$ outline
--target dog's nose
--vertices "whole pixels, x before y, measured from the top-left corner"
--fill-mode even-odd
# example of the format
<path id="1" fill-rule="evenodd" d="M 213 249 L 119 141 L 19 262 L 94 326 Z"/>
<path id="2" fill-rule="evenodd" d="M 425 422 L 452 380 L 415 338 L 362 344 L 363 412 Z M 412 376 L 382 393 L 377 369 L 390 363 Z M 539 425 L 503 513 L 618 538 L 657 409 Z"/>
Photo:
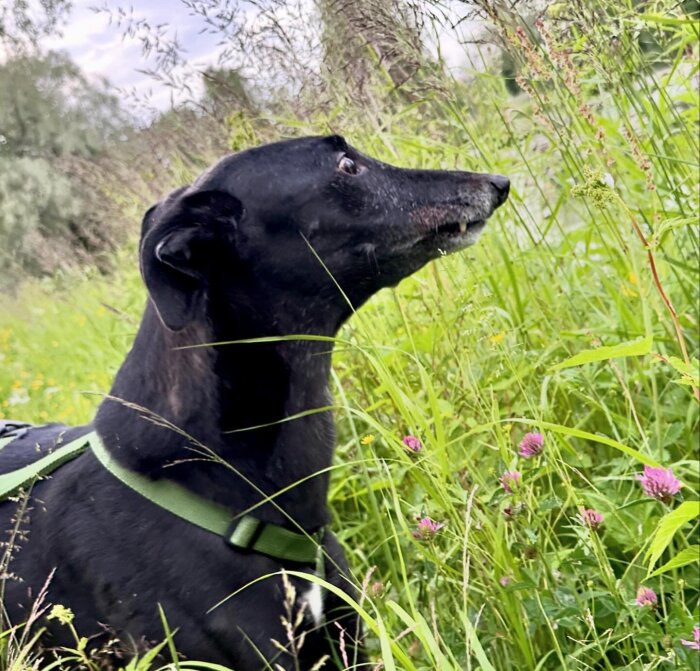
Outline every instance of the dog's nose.
<path id="1" fill-rule="evenodd" d="M 496 207 L 502 205 L 508 198 L 510 187 L 510 181 L 507 177 L 500 175 L 489 175 L 489 181 L 496 191 L 497 197 L 497 202 Z"/>

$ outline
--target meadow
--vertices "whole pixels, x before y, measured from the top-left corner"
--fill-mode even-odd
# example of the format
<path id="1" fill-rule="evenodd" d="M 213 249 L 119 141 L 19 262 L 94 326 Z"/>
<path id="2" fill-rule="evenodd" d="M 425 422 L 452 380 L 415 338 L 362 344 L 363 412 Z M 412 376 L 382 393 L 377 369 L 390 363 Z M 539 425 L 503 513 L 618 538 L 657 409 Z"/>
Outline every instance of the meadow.
<path id="1" fill-rule="evenodd" d="M 511 198 L 490 222 L 479 243 L 463 253 L 434 262 L 393 290 L 384 290 L 350 319 L 335 343 L 333 386 L 338 443 L 331 490 L 334 529 L 343 543 L 363 596 L 357 607 L 365 623 L 368 650 L 381 669 L 411 671 L 474 669 L 493 671 L 698 669 L 700 616 L 698 302 L 698 22 L 678 12 L 639 13 L 630 8 L 591 27 L 585 15 L 573 15 L 566 33 L 553 31 L 554 10 L 534 33 L 521 27 L 500 26 L 520 65 L 520 95 L 509 94 L 500 75 L 476 71 L 419 104 L 410 102 L 373 116 L 344 107 L 310 119 L 276 118 L 256 135 L 255 124 L 230 127 L 229 146 L 251 145 L 269 138 L 340 131 L 363 152 L 401 166 L 498 172 L 512 178 Z M 131 343 L 145 299 L 132 238 L 106 275 L 88 266 L 25 282 L 16 295 L 0 299 L 0 417 L 74 424 L 88 422 Z M 50 668 L 33 658 L 31 632 L 4 633 L 3 669 Z M 65 653 L 64 668 L 96 667 L 76 632 L 76 649 Z M 644 51 L 637 40 L 641 31 L 663 36 L 663 51 Z M 124 203 L 135 234 L 146 202 Z M 173 181 L 191 179 L 196 168 L 179 166 Z M 128 669 L 151 669 L 151 658 L 133 661 Z M 214 668 L 173 661 L 170 668 Z"/>

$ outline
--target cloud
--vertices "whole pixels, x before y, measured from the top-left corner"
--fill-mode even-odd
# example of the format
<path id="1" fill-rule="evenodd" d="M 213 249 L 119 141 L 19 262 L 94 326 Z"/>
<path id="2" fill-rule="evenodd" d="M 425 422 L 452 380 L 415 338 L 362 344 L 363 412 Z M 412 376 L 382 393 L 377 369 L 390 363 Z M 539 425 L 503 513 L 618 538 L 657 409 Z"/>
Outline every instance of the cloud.
<path id="1" fill-rule="evenodd" d="M 159 27 L 167 39 L 176 36 L 190 65 L 186 68 L 175 67 L 173 75 L 181 77 L 196 94 L 202 90 L 201 78 L 195 72 L 217 61 L 224 48 L 220 43 L 222 35 L 209 33 L 205 21 L 180 0 L 74 0 L 70 16 L 63 27 L 61 36 L 54 36 L 44 42 L 44 48 L 66 51 L 88 76 L 97 79 L 106 79 L 119 89 L 133 91 L 137 97 L 151 94 L 150 104 L 158 109 L 169 109 L 172 99 L 179 103 L 193 94 L 183 94 L 142 72 L 156 68 L 155 58 L 144 55 L 141 41 L 135 36 L 125 34 L 125 19 L 144 20 L 152 27 Z M 449 67 L 465 63 L 470 51 L 461 41 L 458 35 L 442 32 L 436 36 L 442 54 Z M 276 18 L 303 31 L 295 38 L 300 38 L 305 28 L 303 18 L 311 0 L 300 0 L 296 14 L 286 14 L 281 10 Z M 249 28 L 258 26 L 265 20 L 257 15 L 252 6 L 241 3 L 241 19 L 247 22 Z M 475 22 L 465 21 L 459 26 L 464 37 L 470 37 Z M 101 2 L 106 11 L 96 12 L 91 8 Z M 438 46 L 434 42 L 429 47 L 436 52 Z"/>
<path id="2" fill-rule="evenodd" d="M 65 51 L 89 77 L 96 79 L 107 79 L 114 87 L 131 91 L 138 95 L 146 96 L 152 91 L 150 104 L 160 109 L 166 109 L 170 107 L 173 90 L 154 80 L 142 71 L 155 68 L 155 61 L 144 56 L 141 41 L 136 37 L 124 34 L 126 24 L 118 25 L 119 20 L 128 17 L 134 20 L 144 19 L 152 26 L 164 26 L 169 35 L 177 33 L 178 39 L 186 50 L 187 58 L 200 60 L 198 54 L 207 55 L 203 63 L 214 62 L 218 49 L 214 48 L 215 36 L 202 36 L 200 27 L 184 4 L 170 0 L 154 0 L 133 8 L 115 3 L 100 5 L 109 11 L 92 11 L 97 0 L 75 0 L 71 13 L 60 34 L 46 39 L 42 45 L 45 49 Z"/>

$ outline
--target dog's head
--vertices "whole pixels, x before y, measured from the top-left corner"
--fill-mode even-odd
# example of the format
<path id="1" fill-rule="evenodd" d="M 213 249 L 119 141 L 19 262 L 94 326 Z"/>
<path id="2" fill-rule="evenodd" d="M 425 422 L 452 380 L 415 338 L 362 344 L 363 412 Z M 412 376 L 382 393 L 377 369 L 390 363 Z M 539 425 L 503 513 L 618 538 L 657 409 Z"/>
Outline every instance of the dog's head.
<path id="1" fill-rule="evenodd" d="M 489 216 L 508 198 L 509 181 L 503 176 L 467 172 L 399 169 L 363 155 L 337 136 L 304 138 L 262 146 L 223 158 L 188 187 L 176 191 L 147 212 L 142 227 L 141 258 L 142 273 L 152 301 L 167 328 L 178 331 L 193 321 L 226 315 L 240 323 L 241 318 L 276 332 L 287 329 L 332 331 L 358 306 L 381 287 L 393 285 L 440 255 L 463 249 L 477 240 Z"/>

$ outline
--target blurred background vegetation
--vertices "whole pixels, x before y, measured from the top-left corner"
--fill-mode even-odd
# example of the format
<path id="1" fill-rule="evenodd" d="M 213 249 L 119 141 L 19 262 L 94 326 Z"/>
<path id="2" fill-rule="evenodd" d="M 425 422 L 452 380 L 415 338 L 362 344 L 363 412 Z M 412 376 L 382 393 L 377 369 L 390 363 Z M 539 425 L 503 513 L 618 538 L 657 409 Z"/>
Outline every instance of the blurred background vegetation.
<path id="1" fill-rule="evenodd" d="M 631 67 L 633 58 L 644 55 L 644 68 L 672 68 L 681 50 L 693 47 L 678 38 L 677 24 L 657 20 L 672 3 L 629 1 L 620 6 L 584 3 L 573 7 L 536 0 L 515 2 L 443 0 L 255 0 L 241 13 L 241 3 L 195 0 L 184 3 L 220 47 L 216 62 L 199 68 L 187 61 L 187 51 L 173 35 L 114 4 L 94 8 L 142 46 L 145 62 L 144 71 L 156 82 L 179 92 L 179 105 L 167 110 L 139 109 L 140 100 L 84 75 L 66 53 L 44 50 L 42 42 L 71 20 L 71 3 L 67 0 L 8 0 L 0 10 L 0 89 L 0 241 L 0 287 L 11 288 L 25 275 L 42 277 L 74 265 L 93 264 L 106 271 L 111 255 L 135 229 L 131 210 L 125 213 L 125 203 L 145 206 L 169 188 L 184 181 L 222 153 L 258 141 L 301 132 L 364 128 L 412 128 L 426 121 L 438 127 L 447 107 L 456 106 L 475 119 L 486 105 L 495 105 L 492 89 L 484 96 L 487 76 L 496 75 L 505 86 L 517 108 L 525 93 L 536 94 L 525 81 L 546 74 L 532 69 L 529 52 L 543 47 L 543 36 L 535 24 L 545 18 L 552 38 L 575 55 L 577 69 L 600 38 L 608 41 L 608 50 L 621 49 L 614 59 L 597 67 Z M 447 37 L 465 48 L 460 69 L 450 68 L 441 55 L 440 41 Z M 672 6 L 679 17 L 698 17 L 698 0 L 684 0 Z M 466 21 L 480 25 L 476 37 L 463 38 L 457 28 Z M 601 24 L 593 37 L 583 32 L 587 20 Z M 608 90 L 616 85 L 612 71 L 606 75 Z M 443 140 L 452 139 L 443 123 Z"/>
<path id="2" fill-rule="evenodd" d="M 198 69 L 173 34 L 114 5 L 97 8 L 128 37 L 140 41 L 153 82 L 177 92 L 177 105 L 165 111 L 84 76 L 65 55 L 42 50 L 42 40 L 71 18 L 69 2 L 10 0 L 0 12 L 0 288 L 0 416 L 76 423 L 89 421 L 133 338 L 145 297 L 138 274 L 135 246 L 140 218 L 150 203 L 193 178 L 221 154 L 283 137 L 338 132 L 363 151 L 401 166 L 499 172 L 512 178 L 512 194 L 474 249 L 436 263 L 374 300 L 342 330 L 333 362 L 339 445 L 331 495 L 336 523 L 360 582 L 365 579 L 370 651 L 389 669 L 697 669 L 698 654 L 684 643 L 700 620 L 698 560 L 698 285 L 700 278 L 698 214 L 698 45 L 700 10 L 698 0 L 573 0 L 566 2 L 475 0 L 256 0 L 245 5 L 219 0 L 187 0 L 186 5 L 220 47 L 218 60 Z M 670 467 L 683 484 L 680 495 L 665 503 L 645 496 L 636 478 L 645 464 Z M 517 457 L 517 444 L 532 429 L 545 435 L 545 452 L 537 461 Z M 426 515 L 446 524 L 431 540 L 414 538 L 416 517 Z M 499 485 L 499 475 L 514 468 L 522 472 L 522 485 L 513 493 Z M 653 589 L 659 604 L 643 608 L 634 599 L 641 585 Z M 583 509 L 596 509 L 605 520 L 597 530 L 581 523 Z M 423 450 L 409 453 L 401 440 L 407 433 L 421 439 Z M 464 55 L 458 64 L 443 57 L 447 42 Z"/>

